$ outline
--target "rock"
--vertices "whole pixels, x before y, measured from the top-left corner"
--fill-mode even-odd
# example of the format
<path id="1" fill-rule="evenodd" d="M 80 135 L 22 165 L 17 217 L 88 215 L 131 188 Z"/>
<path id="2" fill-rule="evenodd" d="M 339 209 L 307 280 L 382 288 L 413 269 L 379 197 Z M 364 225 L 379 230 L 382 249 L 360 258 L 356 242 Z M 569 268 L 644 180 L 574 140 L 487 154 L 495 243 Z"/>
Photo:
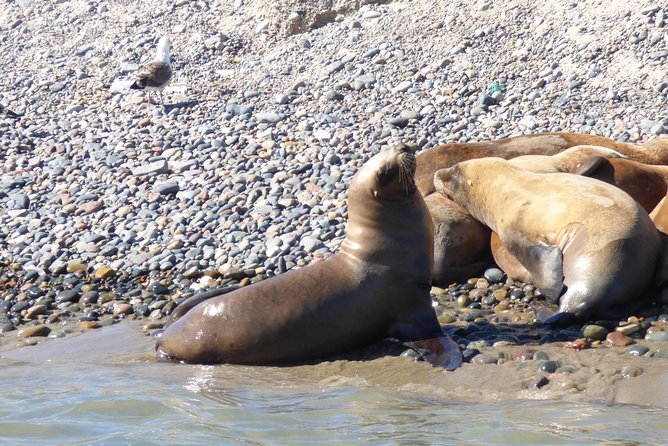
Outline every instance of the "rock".
<path id="1" fill-rule="evenodd" d="M 45 305 L 35 305 L 27 309 L 25 316 L 26 319 L 35 319 L 37 316 L 46 314 L 47 312 L 47 306 Z"/>
<path id="2" fill-rule="evenodd" d="M 343 62 L 339 61 L 334 61 L 326 66 L 325 70 L 328 76 L 343 69 L 345 65 Z"/>
<path id="3" fill-rule="evenodd" d="M 513 360 L 521 360 L 519 361 L 533 360 L 533 355 L 535 354 L 535 350 L 531 349 L 524 349 L 520 350 L 517 350 L 513 352 L 512 357 Z"/>
<path id="4" fill-rule="evenodd" d="M 548 378 L 541 374 L 539 374 L 533 379 L 530 385 L 530 387 L 536 388 L 539 389 L 543 387 L 548 384 L 550 382 Z"/>
<path id="5" fill-rule="evenodd" d="M 78 323 L 79 328 L 86 330 L 101 328 L 102 326 L 103 325 L 96 321 L 82 321 Z"/>
<path id="6" fill-rule="evenodd" d="M 51 331 L 49 327 L 45 325 L 36 325 L 34 326 L 28 326 L 21 329 L 17 332 L 17 337 L 21 338 L 42 337 L 47 337 Z"/>
<path id="7" fill-rule="evenodd" d="M 55 82 L 49 86 L 49 90 L 52 92 L 59 92 L 65 89 L 65 85 L 61 82 Z"/>
<path id="8" fill-rule="evenodd" d="M 642 356 L 646 354 L 650 350 L 648 347 L 640 345 L 635 345 L 631 347 L 630 347 L 628 351 L 629 354 L 633 356 Z"/>
<path id="9" fill-rule="evenodd" d="M 148 164 L 136 167 L 132 169 L 132 174 L 136 176 L 155 174 L 168 173 L 168 161 L 165 159 L 159 159 Z"/>
<path id="10" fill-rule="evenodd" d="M 656 331 L 658 332 L 653 332 L 645 334 L 645 340 L 655 342 L 663 342 L 668 341 L 668 331 Z"/>
<path id="11" fill-rule="evenodd" d="M 74 302 L 79 300 L 80 295 L 79 290 L 75 289 L 66 290 L 62 291 L 55 296 L 55 301 L 59 303 L 64 302 Z"/>
<path id="12" fill-rule="evenodd" d="M 99 268 L 95 271 L 94 276 L 97 279 L 106 280 L 115 276 L 116 272 L 114 269 L 106 267 L 103 267 Z"/>
<path id="13" fill-rule="evenodd" d="M 115 303 L 113 307 L 113 314 L 116 315 L 124 315 L 122 316 L 133 314 L 134 310 L 132 306 L 126 303 Z"/>
<path id="14" fill-rule="evenodd" d="M 625 335 L 620 332 L 615 331 L 608 334 L 606 338 L 606 342 L 612 346 L 617 347 L 624 347 L 629 345 L 635 343 L 635 341 L 629 337 Z"/>
<path id="15" fill-rule="evenodd" d="M 160 183 L 156 183 L 153 190 L 161 195 L 171 195 L 175 194 L 179 192 L 180 188 L 179 184 L 174 182 L 164 182 Z"/>
<path id="16" fill-rule="evenodd" d="M 505 278 L 505 274 L 500 269 L 496 268 L 489 268 L 491 269 L 487 269 L 484 273 L 484 278 L 490 282 L 491 283 L 497 283 L 502 282 Z"/>
<path id="17" fill-rule="evenodd" d="M 498 360 L 499 359 L 495 356 L 488 354 L 478 354 L 472 358 L 470 362 L 474 364 L 482 365 L 491 364 L 497 364 Z"/>
<path id="18" fill-rule="evenodd" d="M 668 349 L 658 349 L 650 354 L 650 357 L 655 358 L 668 359 Z"/>
<path id="19" fill-rule="evenodd" d="M 590 324 L 591 325 L 586 325 L 582 328 L 581 333 L 583 337 L 590 340 L 597 341 L 601 341 L 605 340 L 608 333 L 608 330 L 604 327 L 598 325 Z"/>
<path id="20" fill-rule="evenodd" d="M 401 128 L 406 127 L 408 124 L 409 120 L 408 118 L 400 117 L 389 118 L 388 123 L 390 125 Z"/>
<path id="21" fill-rule="evenodd" d="M 279 122 L 285 118 L 281 115 L 277 113 L 271 112 L 259 112 L 261 113 L 256 113 L 255 116 L 258 122 L 269 123 L 275 124 L 275 123 Z"/>
<path id="22" fill-rule="evenodd" d="M 561 365 L 558 361 L 546 360 L 541 363 L 539 367 L 539 371 L 545 372 L 548 373 L 554 373 Z"/>
<path id="23" fill-rule="evenodd" d="M 628 323 L 630 324 L 623 325 L 615 328 L 615 331 L 627 336 L 636 332 L 640 329 L 640 324 L 634 323 Z"/>
<path id="24" fill-rule="evenodd" d="M 639 376 L 643 374 L 643 369 L 639 367 L 633 366 L 626 366 L 621 369 L 620 374 L 622 377 L 626 379 L 635 377 Z"/>

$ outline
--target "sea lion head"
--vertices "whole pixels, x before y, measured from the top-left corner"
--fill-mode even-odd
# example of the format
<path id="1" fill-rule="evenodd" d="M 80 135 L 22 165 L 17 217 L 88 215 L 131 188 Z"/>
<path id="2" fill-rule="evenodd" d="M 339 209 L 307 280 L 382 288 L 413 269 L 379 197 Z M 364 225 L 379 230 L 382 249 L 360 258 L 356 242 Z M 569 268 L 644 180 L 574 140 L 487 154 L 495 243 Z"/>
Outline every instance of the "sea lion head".
<path id="1" fill-rule="evenodd" d="M 433 259 L 433 230 L 430 216 L 423 200 L 416 187 L 414 177 L 416 167 L 414 151 L 408 146 L 402 144 L 377 154 L 367 161 L 352 179 L 348 197 L 348 224 L 346 230 L 346 238 L 342 244 L 341 251 L 358 259 L 363 259 L 375 264 L 387 264 L 391 260 L 395 267 L 426 275 L 429 281 Z"/>
<path id="2" fill-rule="evenodd" d="M 376 200 L 387 200 L 404 197 L 414 194 L 417 190 L 414 179 L 416 167 L 414 150 L 406 144 L 400 144 L 392 148 L 381 152 L 370 159 L 355 176 L 351 185 L 351 189 L 357 189 L 362 184 Z"/>
<path id="3" fill-rule="evenodd" d="M 460 204 L 466 202 L 471 194 L 475 193 L 480 179 L 484 176 L 498 176 L 500 172 L 510 170 L 518 171 L 520 170 L 510 165 L 508 161 L 500 158 L 491 157 L 466 161 L 458 163 L 451 167 L 437 171 L 434 176 L 434 184 L 437 191 L 446 197 Z"/>

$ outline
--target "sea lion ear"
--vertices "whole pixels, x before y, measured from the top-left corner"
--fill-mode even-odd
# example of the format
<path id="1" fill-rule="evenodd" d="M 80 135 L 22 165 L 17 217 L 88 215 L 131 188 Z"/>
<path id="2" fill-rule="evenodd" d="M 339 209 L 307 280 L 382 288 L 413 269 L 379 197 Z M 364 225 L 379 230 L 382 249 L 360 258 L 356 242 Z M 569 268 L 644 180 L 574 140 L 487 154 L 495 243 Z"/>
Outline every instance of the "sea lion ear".
<path id="1" fill-rule="evenodd" d="M 587 158 L 572 169 L 570 173 L 578 175 L 587 176 L 593 176 L 595 172 L 607 162 L 606 158 L 599 155 L 595 155 Z"/>
<path id="2" fill-rule="evenodd" d="M 437 191 L 443 195 L 447 195 L 449 191 L 455 189 L 459 183 L 459 178 L 456 172 L 456 166 L 452 167 L 438 170 L 434 175 L 433 183 Z"/>

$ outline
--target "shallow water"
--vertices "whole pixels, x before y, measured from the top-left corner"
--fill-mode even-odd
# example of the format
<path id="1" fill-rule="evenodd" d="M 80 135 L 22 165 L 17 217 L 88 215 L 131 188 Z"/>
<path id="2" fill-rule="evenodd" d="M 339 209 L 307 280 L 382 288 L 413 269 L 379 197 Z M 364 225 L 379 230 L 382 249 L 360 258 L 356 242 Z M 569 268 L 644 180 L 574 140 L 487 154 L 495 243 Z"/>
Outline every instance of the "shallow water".
<path id="1" fill-rule="evenodd" d="M 132 348 L 127 348 L 126 332 L 110 339 L 80 336 L 79 341 L 27 348 L 0 356 L 0 444 L 24 445 L 199 445 L 222 444 L 262 445 L 328 444 L 420 445 L 443 444 L 560 444 L 577 445 L 600 444 L 664 444 L 668 429 L 665 410 L 627 405 L 612 405 L 555 401 L 517 401 L 466 403 L 411 390 L 405 385 L 390 385 L 395 379 L 375 379 L 370 372 L 410 375 L 413 364 L 400 358 L 359 365 L 351 370 L 345 360 L 322 365 L 284 368 L 227 366 L 197 366 L 152 362 L 150 349 L 153 341 L 144 339 Z"/>

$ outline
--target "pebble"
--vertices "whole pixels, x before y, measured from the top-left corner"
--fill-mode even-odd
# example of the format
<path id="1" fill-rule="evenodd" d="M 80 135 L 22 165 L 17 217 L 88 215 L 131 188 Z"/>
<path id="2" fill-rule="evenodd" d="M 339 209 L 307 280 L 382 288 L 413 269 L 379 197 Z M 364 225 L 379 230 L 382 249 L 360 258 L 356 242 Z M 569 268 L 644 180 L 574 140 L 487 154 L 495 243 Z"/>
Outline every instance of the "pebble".
<path id="1" fill-rule="evenodd" d="M 512 357 L 513 360 L 519 360 L 521 361 L 532 360 L 534 359 L 534 355 L 537 351 L 530 349 L 526 349 L 522 350 L 518 350 L 513 352 Z"/>
<path id="2" fill-rule="evenodd" d="M 644 371 L 643 370 L 642 368 L 634 366 L 626 366 L 621 369 L 620 374 L 622 377 L 626 379 L 636 377 L 642 375 Z"/>
<path id="3" fill-rule="evenodd" d="M 116 315 L 126 315 L 133 314 L 134 310 L 132 306 L 126 303 L 115 303 L 113 307 L 113 314 Z"/>
<path id="4" fill-rule="evenodd" d="M 484 273 L 484 278 L 491 283 L 498 283 L 504 280 L 505 278 L 505 274 L 500 269 L 496 268 L 489 268 L 491 269 L 487 269 Z"/>
<path id="5" fill-rule="evenodd" d="M 540 363 L 538 370 L 547 373 L 553 373 L 562 365 L 557 361 L 547 360 Z"/>
<path id="6" fill-rule="evenodd" d="M 650 341 L 657 342 L 668 341 L 668 331 L 656 331 L 658 332 L 653 332 L 645 334 L 645 340 Z"/>
<path id="7" fill-rule="evenodd" d="M 96 321 L 82 321 L 78 323 L 79 328 L 86 330 L 101 328 L 102 326 L 101 324 Z"/>
<path id="8" fill-rule="evenodd" d="M 623 325 L 615 328 L 615 331 L 627 336 L 636 332 L 640 329 L 640 324 L 632 323 L 628 323 L 630 324 Z"/>
<path id="9" fill-rule="evenodd" d="M 650 357 L 655 358 L 668 359 L 668 349 L 659 349 L 650 353 Z"/>
<path id="10" fill-rule="evenodd" d="M 110 268 L 105 267 L 101 267 L 96 270 L 94 274 L 94 278 L 102 280 L 106 280 L 115 276 L 116 272 L 116 271 Z"/>
<path id="11" fill-rule="evenodd" d="M 544 361 L 549 360 L 549 356 L 545 352 L 541 351 L 536 351 L 533 356 L 533 360 L 538 361 Z"/>
<path id="12" fill-rule="evenodd" d="M 484 354 L 479 354 L 473 357 L 470 362 L 474 364 L 482 365 L 489 364 L 497 364 L 499 360 L 499 358 L 494 355 L 483 353 Z"/>
<path id="13" fill-rule="evenodd" d="M 44 337 L 48 336 L 51 330 L 48 326 L 44 325 L 35 325 L 33 326 L 27 326 L 21 329 L 16 333 L 19 338 Z"/>
<path id="14" fill-rule="evenodd" d="M 642 356 L 649 352 L 650 350 L 648 347 L 640 345 L 634 345 L 629 348 L 628 353 L 633 356 Z"/>
<path id="15" fill-rule="evenodd" d="M 620 332 L 615 331 L 610 333 L 606 337 L 606 342 L 612 346 L 617 347 L 624 347 L 636 342 L 633 339 L 625 335 Z"/>
<path id="16" fill-rule="evenodd" d="M 530 385 L 530 387 L 537 388 L 539 389 L 550 383 L 548 378 L 541 374 L 539 374 L 533 379 Z"/>
<path id="17" fill-rule="evenodd" d="M 581 332 L 582 336 L 587 339 L 597 341 L 601 341 L 605 340 L 608 334 L 608 330 L 606 328 L 599 325 L 589 324 L 591 325 L 586 325 L 582 328 Z"/>

